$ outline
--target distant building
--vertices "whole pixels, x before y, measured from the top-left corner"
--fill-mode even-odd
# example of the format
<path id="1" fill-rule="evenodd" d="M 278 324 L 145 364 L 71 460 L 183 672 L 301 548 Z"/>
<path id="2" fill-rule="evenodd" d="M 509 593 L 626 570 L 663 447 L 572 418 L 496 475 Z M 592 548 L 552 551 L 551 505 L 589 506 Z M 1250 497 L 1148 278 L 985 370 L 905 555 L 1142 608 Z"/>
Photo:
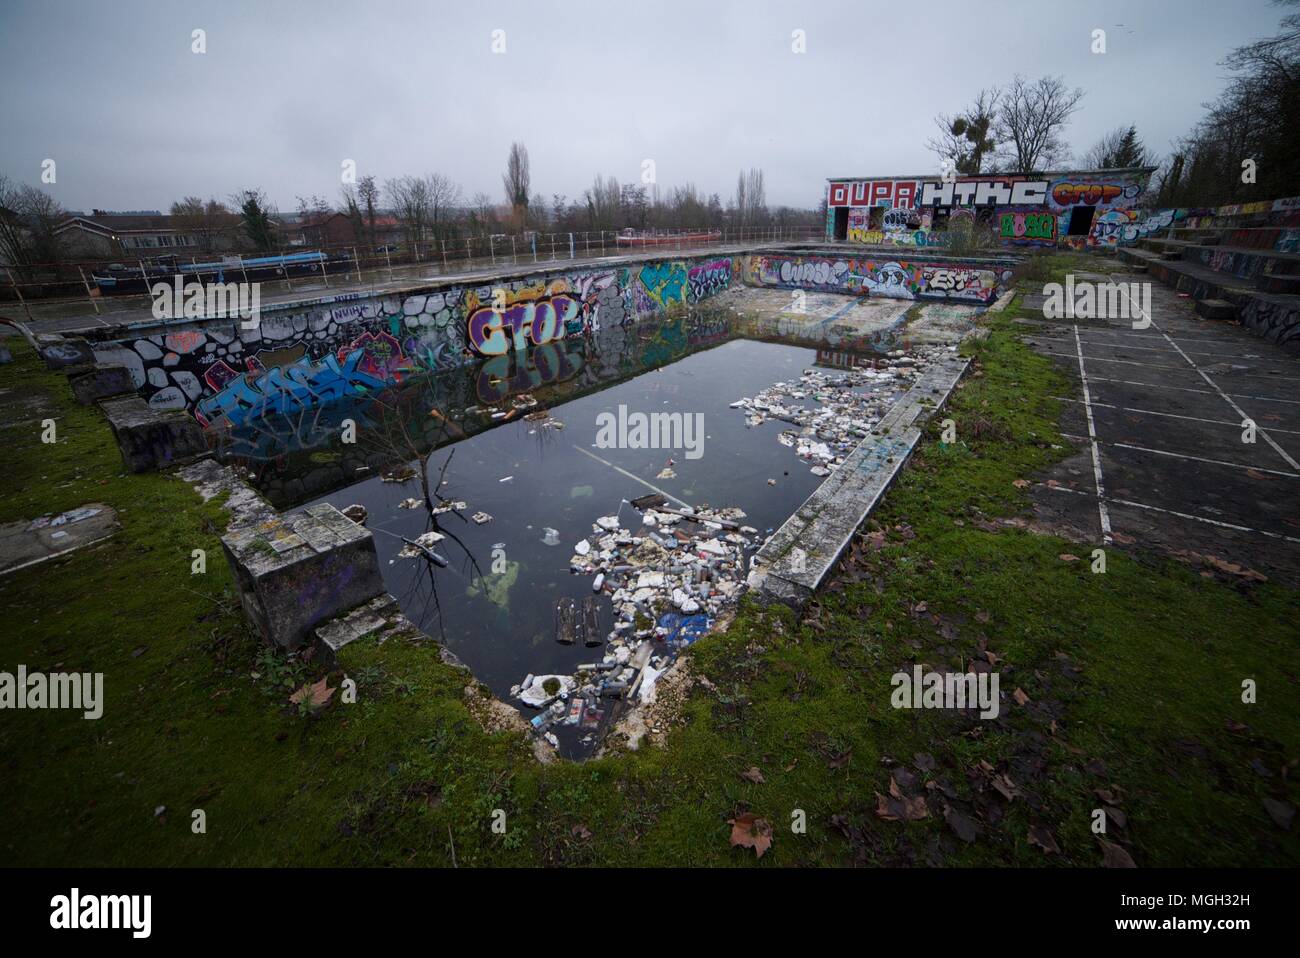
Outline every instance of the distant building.
<path id="1" fill-rule="evenodd" d="M 146 258 L 166 254 L 197 256 L 209 251 L 218 252 L 244 248 L 248 244 L 240 230 L 238 215 L 228 214 L 209 226 L 195 225 L 191 218 L 167 215 L 157 211 L 121 213 L 96 210 L 90 214 L 78 213 L 60 224 L 53 230 L 70 258 Z"/>
<path id="2" fill-rule="evenodd" d="M 987 174 L 946 178 L 934 175 L 833 178 L 828 180 L 826 235 L 827 241 L 894 246 L 942 246 L 948 225 L 963 218 L 988 231 L 996 241 L 1010 245 L 1090 247 L 1112 247 L 1136 241 L 1128 236 L 1138 232 L 1139 212 L 1154 166 L 1127 169 Z"/>
<path id="3" fill-rule="evenodd" d="M 364 211 L 358 228 L 344 212 L 334 212 L 320 217 L 292 215 L 282 217 L 279 226 L 284 245 L 316 248 L 355 245 L 370 245 L 369 222 Z M 374 227 L 376 245 L 395 245 L 405 240 L 405 230 L 397 218 L 389 214 L 376 213 Z"/>

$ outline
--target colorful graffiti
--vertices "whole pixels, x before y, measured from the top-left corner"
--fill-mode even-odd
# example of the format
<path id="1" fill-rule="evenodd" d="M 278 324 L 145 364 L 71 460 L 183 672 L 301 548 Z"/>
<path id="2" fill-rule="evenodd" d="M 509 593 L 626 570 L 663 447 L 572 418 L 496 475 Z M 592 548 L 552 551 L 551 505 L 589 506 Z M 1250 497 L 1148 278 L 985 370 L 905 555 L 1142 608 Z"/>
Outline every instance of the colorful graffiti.
<path id="1" fill-rule="evenodd" d="M 730 259 L 723 259 L 691 267 L 688 271 L 689 295 L 690 302 L 697 302 L 726 289 L 730 283 L 732 268 Z"/>
<path id="2" fill-rule="evenodd" d="M 335 355 L 328 355 L 320 363 L 313 363 L 305 357 L 290 366 L 276 367 L 261 373 L 244 373 L 229 381 L 221 391 L 200 401 L 195 414 L 205 426 L 225 425 L 236 428 L 248 420 L 271 414 L 285 415 L 313 406 L 323 405 L 358 392 L 383 389 L 387 384 L 385 380 L 360 369 L 366 350 L 358 347 L 341 362 Z"/>
<path id="3" fill-rule="evenodd" d="M 468 322 L 468 335 L 471 346 L 483 355 L 501 355 L 511 348 L 522 353 L 530 345 L 541 345 L 564 337 L 571 322 L 580 325 L 581 302 L 566 292 L 544 292 L 535 298 L 511 295 L 519 301 L 503 307 L 493 304 L 480 306 L 471 313 Z"/>
<path id="4" fill-rule="evenodd" d="M 684 302 L 686 298 L 687 273 L 683 264 L 679 262 L 663 262 L 642 266 L 637 277 L 647 297 L 661 308 L 667 308 L 672 302 Z"/>
<path id="5" fill-rule="evenodd" d="M 180 329 L 163 329 L 131 339 L 98 344 L 93 348 L 97 360 L 126 366 L 140 395 L 156 408 L 188 410 L 203 422 L 233 424 L 282 406 L 287 409 L 332 399 L 339 389 L 365 390 L 397 384 L 409 376 L 463 367 L 477 356 L 505 356 L 660 314 L 672 303 L 699 302 L 728 288 L 736 266 L 732 258 L 702 257 L 630 266 L 524 276 L 502 282 L 501 286 L 453 287 L 392 296 L 348 294 L 305 308 L 263 309 L 260 326 L 245 330 L 237 324 L 208 323 Z"/>
<path id="6" fill-rule="evenodd" d="M 919 263 L 826 257 L 759 256 L 751 258 L 749 281 L 754 285 L 910 299 L 925 298 L 988 302 L 996 295 L 998 286 L 1010 276 L 1010 269 L 991 270 L 984 267 L 970 267 L 955 263 Z"/>
<path id="7" fill-rule="evenodd" d="M 1000 237 L 1005 240 L 1017 240 L 1054 242 L 1056 238 L 1056 216 L 1047 212 L 1005 212 L 1000 215 Z"/>
<path id="8" fill-rule="evenodd" d="M 893 179 L 870 179 L 829 182 L 827 197 L 827 238 L 859 244 L 905 246 L 942 246 L 946 235 L 944 229 L 932 230 L 926 219 L 935 208 L 949 210 L 949 227 L 961 214 L 970 214 L 979 229 L 987 229 L 997 241 L 1007 245 L 1066 245 L 1080 247 L 1114 246 L 1123 242 L 1123 228 L 1135 218 L 1130 213 L 1146 189 L 1149 171 L 1095 174 L 1085 172 L 1061 173 L 1054 179 L 1039 179 L 1015 174 L 959 177 L 953 180 Z M 1077 210 L 1097 211 L 1085 227 L 1076 214 Z M 1079 228 L 1071 230 L 1072 219 Z"/>

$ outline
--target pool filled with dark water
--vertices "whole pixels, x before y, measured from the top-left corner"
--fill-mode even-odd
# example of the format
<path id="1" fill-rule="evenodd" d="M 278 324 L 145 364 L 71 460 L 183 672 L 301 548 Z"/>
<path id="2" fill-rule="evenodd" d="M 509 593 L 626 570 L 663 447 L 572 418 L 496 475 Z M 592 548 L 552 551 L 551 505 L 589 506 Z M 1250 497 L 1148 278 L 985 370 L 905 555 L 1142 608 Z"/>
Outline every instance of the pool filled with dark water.
<path id="1" fill-rule="evenodd" d="M 549 408 L 550 415 L 564 424 L 561 430 L 520 418 L 432 452 L 427 461 L 433 486 L 450 455 L 439 495 L 468 504 L 462 511 L 438 515 L 436 527 L 448 537 L 432 547 L 450 563 L 441 569 L 423 558 L 398 558 L 405 542 L 435 528 L 427 508 L 401 508 L 403 500 L 422 497 L 419 481 L 383 482 L 378 474 L 321 498 L 340 508 L 359 503 L 366 508 L 385 582 L 409 619 L 460 657 L 496 695 L 511 703 L 510 689 L 530 674 L 574 674 L 578 665 L 600 660 L 601 649 L 556 643 L 555 608 L 559 598 L 592 596 L 592 577 L 569 572 L 575 544 L 590 535 L 596 518 L 617 513 L 622 502 L 659 490 L 694 506 L 739 507 L 748 515 L 744 522 L 764 533 L 781 524 L 821 481 L 791 450 L 775 441 L 781 422 L 746 428 L 745 414 L 729 405 L 778 381 L 796 378 L 815 361 L 815 350 L 737 339 L 594 393 Z M 699 458 L 688 459 L 682 449 L 597 448 L 600 413 L 617 413 L 621 404 L 629 412 L 703 414 L 703 437 Z M 613 626 L 610 598 L 601 594 L 602 635 Z M 478 511 L 493 516 L 481 526 L 471 518 Z M 673 478 L 657 478 L 672 459 Z"/>

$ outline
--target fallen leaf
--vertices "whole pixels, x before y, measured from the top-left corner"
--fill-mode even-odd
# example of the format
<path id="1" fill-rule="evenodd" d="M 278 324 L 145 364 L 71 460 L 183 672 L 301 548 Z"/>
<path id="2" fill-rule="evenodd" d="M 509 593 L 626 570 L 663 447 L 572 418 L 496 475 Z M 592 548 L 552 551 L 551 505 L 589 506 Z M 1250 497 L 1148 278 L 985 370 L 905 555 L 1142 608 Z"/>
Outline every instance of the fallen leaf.
<path id="1" fill-rule="evenodd" d="M 1122 544 L 1128 545 L 1136 543 L 1136 538 L 1132 536 L 1123 533 L 1112 531 L 1112 537 L 1115 542 Z"/>
<path id="2" fill-rule="evenodd" d="M 1079 557 L 1069 553 L 1059 554 L 1059 558 L 1063 561 L 1068 562 L 1072 562 L 1079 561 Z"/>
<path id="3" fill-rule="evenodd" d="M 573 825 L 570 835 L 583 841 L 590 840 L 593 836 L 592 832 L 583 824 Z"/>
<path id="4" fill-rule="evenodd" d="M 1020 794 L 1013 781 L 1005 774 L 1001 774 L 993 777 L 992 782 L 993 787 L 1009 802 L 1014 800 L 1014 798 Z"/>
<path id="5" fill-rule="evenodd" d="M 1042 848 L 1046 854 L 1060 854 L 1060 849 L 1050 831 L 1042 826 L 1030 826 L 1028 834 L 1029 844 Z"/>
<path id="6" fill-rule="evenodd" d="M 733 826 L 730 841 L 732 847 L 739 846 L 755 850 L 757 858 L 761 858 L 772 844 L 772 828 L 769 822 L 751 812 L 743 814 L 727 821 Z"/>
<path id="7" fill-rule="evenodd" d="M 944 814 L 945 821 L 961 840 L 967 843 L 973 843 L 978 836 L 978 829 L 969 818 L 950 806 L 946 806 Z"/>
<path id="8" fill-rule="evenodd" d="M 1031 484 L 1028 480 L 1022 479 L 1018 479 L 1013 481 L 1013 486 L 1020 488 L 1028 488 Z"/>
<path id="9" fill-rule="evenodd" d="M 1258 480 L 1270 481 L 1276 478 L 1252 468 L 1245 469 L 1247 475 Z"/>
<path id="10" fill-rule="evenodd" d="M 336 689 L 328 687 L 328 675 L 316 683 L 303 686 L 290 696 L 290 702 L 296 705 L 301 703 L 306 699 L 309 708 L 313 710 L 321 707 L 329 701 Z"/>
<path id="11" fill-rule="evenodd" d="M 1127 815 L 1122 810 L 1110 805 L 1103 805 L 1104 812 L 1119 828 L 1127 828 Z"/>
<path id="12" fill-rule="evenodd" d="M 765 780 L 760 770 L 756 767 L 752 767 L 747 770 L 740 773 L 740 777 L 755 784 L 764 784 Z"/>
<path id="13" fill-rule="evenodd" d="M 936 767 L 936 760 L 928 753 L 918 753 L 914 753 L 914 763 L 916 768 L 923 772 L 933 771 Z"/>
<path id="14" fill-rule="evenodd" d="M 1137 868 L 1136 864 L 1127 851 L 1119 845 L 1099 839 L 1103 849 L 1103 867 L 1110 868 Z"/>
<path id="15" fill-rule="evenodd" d="M 1016 703 L 1023 706 L 1030 701 L 1030 697 L 1018 687 L 1013 691 L 1013 698 Z"/>
<path id="16" fill-rule="evenodd" d="M 1295 807 L 1287 803 L 1270 798 L 1264 798 L 1263 803 L 1269 815 L 1278 826 L 1289 831 L 1296 812 Z"/>
<path id="17" fill-rule="evenodd" d="M 852 747 L 843 752 L 833 755 L 828 758 L 828 766 L 832 769 L 838 769 L 846 767 L 850 762 L 852 755 Z"/>

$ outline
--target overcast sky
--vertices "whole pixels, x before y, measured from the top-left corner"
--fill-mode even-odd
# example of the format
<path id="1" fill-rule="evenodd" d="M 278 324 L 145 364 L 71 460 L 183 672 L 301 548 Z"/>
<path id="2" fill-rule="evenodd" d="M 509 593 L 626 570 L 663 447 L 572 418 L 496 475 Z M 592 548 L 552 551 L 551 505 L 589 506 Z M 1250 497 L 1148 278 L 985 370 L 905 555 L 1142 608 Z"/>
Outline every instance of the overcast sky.
<path id="1" fill-rule="evenodd" d="M 192 2 L 0 2 L 0 174 L 37 184 L 44 158 L 58 162 L 54 196 L 68 209 L 163 209 L 187 193 L 222 198 L 243 187 L 261 187 L 283 211 L 295 209 L 297 195 L 319 194 L 337 202 L 342 160 L 354 159 L 360 176 L 442 172 L 461 184 L 466 198 L 481 190 L 502 202 L 501 174 L 511 140 L 523 140 L 531 155 L 533 192 L 578 197 L 596 173 L 637 181 L 645 158 L 654 160 L 660 188 L 689 181 L 728 200 L 742 166 L 765 170 L 768 204 L 817 205 L 827 177 L 937 171 L 937 159 L 924 147 L 936 113 L 957 111 L 980 86 L 1003 83 L 1014 73 L 1059 75 L 1088 92 L 1067 136 L 1077 155 L 1118 124 L 1135 123 L 1146 142 L 1161 152 L 1192 125 L 1224 85 L 1223 55 L 1244 41 L 1271 35 L 1285 10 L 1263 0 L 1124 0 L 995 2 L 713 2 L 530 0 L 523 2 Z M 1106 54 L 1090 53 L 1091 31 L 1107 30 Z M 191 52 L 195 29 L 206 31 L 206 54 Z M 792 53 L 792 30 L 806 35 L 806 53 Z M 505 53 L 492 53 L 493 30 L 504 31 Z"/>

